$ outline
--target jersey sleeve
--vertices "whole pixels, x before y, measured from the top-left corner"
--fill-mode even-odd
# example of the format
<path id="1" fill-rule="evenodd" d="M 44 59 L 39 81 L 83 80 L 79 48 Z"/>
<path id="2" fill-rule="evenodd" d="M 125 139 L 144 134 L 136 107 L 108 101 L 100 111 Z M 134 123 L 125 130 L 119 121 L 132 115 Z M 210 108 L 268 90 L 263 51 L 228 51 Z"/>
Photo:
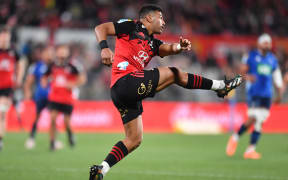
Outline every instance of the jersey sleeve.
<path id="1" fill-rule="evenodd" d="M 278 67 L 279 69 L 279 66 L 277 58 L 274 56 L 274 62 L 272 70 L 274 72 Z"/>
<path id="2" fill-rule="evenodd" d="M 249 59 L 249 54 L 244 54 L 241 60 L 242 64 L 244 64 L 248 65 L 249 61 L 248 63 Z"/>
<path id="3" fill-rule="evenodd" d="M 133 31 L 136 27 L 136 25 L 134 21 L 129 19 L 122 19 L 118 21 L 113 23 L 114 25 L 116 34 L 118 37 L 122 35 L 126 35 Z"/>
<path id="4" fill-rule="evenodd" d="M 153 43 L 154 49 L 154 53 L 155 55 L 159 55 L 159 47 L 164 43 L 162 41 L 158 39 L 154 39 Z"/>
<path id="5" fill-rule="evenodd" d="M 31 75 L 35 75 L 35 72 L 36 66 L 37 65 L 33 64 L 29 66 L 28 70 L 28 74 Z"/>
<path id="6" fill-rule="evenodd" d="M 70 63 L 71 69 L 71 73 L 74 75 L 78 75 L 80 73 L 80 69 L 79 69 L 75 66 L 71 64 Z"/>
<path id="7" fill-rule="evenodd" d="M 17 62 L 20 60 L 20 55 L 16 52 L 18 51 L 14 51 L 15 59 Z"/>

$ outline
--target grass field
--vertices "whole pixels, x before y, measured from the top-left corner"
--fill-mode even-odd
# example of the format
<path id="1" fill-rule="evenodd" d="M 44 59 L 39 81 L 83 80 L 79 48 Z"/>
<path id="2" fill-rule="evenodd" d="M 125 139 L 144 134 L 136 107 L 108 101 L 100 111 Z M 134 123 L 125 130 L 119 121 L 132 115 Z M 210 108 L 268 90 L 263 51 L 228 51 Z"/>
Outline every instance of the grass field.
<path id="1" fill-rule="evenodd" d="M 262 160 L 245 160 L 241 157 L 248 143 L 248 135 L 244 136 L 241 140 L 235 157 L 231 158 L 226 157 L 224 152 L 228 135 L 191 135 L 193 136 L 174 134 L 145 134 L 143 143 L 138 149 L 127 157 L 114 167 L 105 178 L 105 180 L 209 180 L 235 180 L 288 180 L 288 135 L 281 134 L 273 135 L 263 135 L 258 147 L 258 150 L 264 154 Z M 0 154 L 0 180 L 84 180 L 88 180 L 88 168 L 91 164 L 101 162 L 112 146 L 123 135 L 117 134 L 77 134 L 77 145 L 73 150 L 66 146 L 64 149 L 54 152 L 48 151 L 48 134 L 42 134 L 37 135 L 37 147 L 33 150 L 28 151 L 24 147 L 24 142 L 27 136 L 25 133 L 10 133 L 6 136 L 4 149 Z M 62 141 L 66 142 L 66 137 L 63 133 L 58 136 Z"/>

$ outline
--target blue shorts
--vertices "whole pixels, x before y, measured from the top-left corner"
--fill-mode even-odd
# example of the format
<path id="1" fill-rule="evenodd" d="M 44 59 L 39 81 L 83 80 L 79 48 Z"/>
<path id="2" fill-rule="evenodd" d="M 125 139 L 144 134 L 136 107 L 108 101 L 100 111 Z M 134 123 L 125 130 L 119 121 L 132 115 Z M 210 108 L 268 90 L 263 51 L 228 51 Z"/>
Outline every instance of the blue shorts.
<path id="1" fill-rule="evenodd" d="M 41 113 L 42 110 L 46 107 L 48 103 L 48 99 L 36 99 L 38 100 L 33 100 L 35 101 L 37 114 Z"/>
<path id="2" fill-rule="evenodd" d="M 262 97 L 257 96 L 249 97 L 248 95 L 247 99 L 248 107 L 251 108 L 256 107 L 270 109 L 272 102 L 272 98 Z"/>

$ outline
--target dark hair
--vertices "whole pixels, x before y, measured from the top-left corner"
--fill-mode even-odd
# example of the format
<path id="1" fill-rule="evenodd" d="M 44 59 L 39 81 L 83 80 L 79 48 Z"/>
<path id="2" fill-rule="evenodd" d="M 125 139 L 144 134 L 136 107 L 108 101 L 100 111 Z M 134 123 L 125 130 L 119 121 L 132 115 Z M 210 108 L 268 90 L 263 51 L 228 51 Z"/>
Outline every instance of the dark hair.
<path id="1" fill-rule="evenodd" d="M 157 5 L 152 4 L 148 4 L 143 6 L 142 7 L 139 12 L 139 18 L 143 18 L 149 13 L 153 11 L 158 11 L 163 12 L 163 10 Z"/>

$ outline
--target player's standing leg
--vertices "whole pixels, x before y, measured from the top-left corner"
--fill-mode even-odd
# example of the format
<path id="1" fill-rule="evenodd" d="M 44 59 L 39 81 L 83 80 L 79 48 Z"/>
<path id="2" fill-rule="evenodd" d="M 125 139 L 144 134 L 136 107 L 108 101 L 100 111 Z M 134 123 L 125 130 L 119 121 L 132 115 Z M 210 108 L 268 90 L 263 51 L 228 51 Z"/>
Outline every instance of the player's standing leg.
<path id="1" fill-rule="evenodd" d="M 40 99 L 42 100 L 37 100 L 35 101 L 36 105 L 36 117 L 33 123 L 32 128 L 30 132 L 29 138 L 27 140 L 25 144 L 25 145 L 27 149 L 31 149 L 35 147 L 35 137 L 37 130 L 37 125 L 42 111 L 46 106 L 48 102 L 47 103 L 47 99 Z"/>
<path id="2" fill-rule="evenodd" d="M 242 136 L 251 126 L 252 125 L 254 124 L 256 120 L 255 117 L 251 116 L 249 116 L 246 122 L 242 124 L 238 131 L 234 133 L 233 134 L 229 139 L 229 140 L 226 147 L 226 152 L 227 156 L 233 156 L 235 154 L 237 147 L 240 136 Z"/>
<path id="3" fill-rule="evenodd" d="M 254 129 L 252 133 L 251 134 L 250 140 L 250 144 L 247 148 L 244 154 L 244 158 L 247 159 L 259 159 L 261 158 L 261 154 L 257 152 L 256 151 L 256 145 L 260 138 L 262 129 L 262 125 L 264 121 L 268 118 L 270 113 L 269 109 L 271 100 L 263 97 L 262 102 L 264 101 L 269 102 L 264 104 L 270 104 L 265 107 L 262 107 L 252 108 L 248 110 L 248 115 L 256 117 L 255 118 L 254 125 Z"/>
<path id="4" fill-rule="evenodd" d="M 0 96 L 0 150 L 2 150 L 3 146 L 3 138 L 5 134 L 6 127 L 6 123 L 7 113 L 10 107 L 12 102 L 11 101 L 10 97 L 2 96 Z"/>
<path id="5" fill-rule="evenodd" d="M 56 136 L 57 130 L 56 123 L 57 117 L 59 113 L 57 110 L 51 109 L 50 112 L 51 121 L 50 130 L 50 150 L 52 151 L 63 148 L 63 147 L 62 143 L 56 140 Z"/>
<path id="6" fill-rule="evenodd" d="M 95 165 L 91 167 L 90 172 L 90 176 L 89 180 L 99 180 L 103 179 L 103 176 L 105 176 L 112 166 L 113 166 L 134 150 L 138 147 L 139 147 L 142 141 L 143 137 L 143 132 L 142 117 L 140 114 L 138 117 L 125 124 L 124 125 L 125 134 L 125 138 L 114 145 L 112 149 L 100 166 Z"/>
<path id="7" fill-rule="evenodd" d="M 69 142 L 69 145 L 72 147 L 76 146 L 75 145 L 75 140 L 74 135 L 71 128 L 70 122 L 71 118 L 71 114 L 64 114 L 64 121 L 67 134 Z"/>

